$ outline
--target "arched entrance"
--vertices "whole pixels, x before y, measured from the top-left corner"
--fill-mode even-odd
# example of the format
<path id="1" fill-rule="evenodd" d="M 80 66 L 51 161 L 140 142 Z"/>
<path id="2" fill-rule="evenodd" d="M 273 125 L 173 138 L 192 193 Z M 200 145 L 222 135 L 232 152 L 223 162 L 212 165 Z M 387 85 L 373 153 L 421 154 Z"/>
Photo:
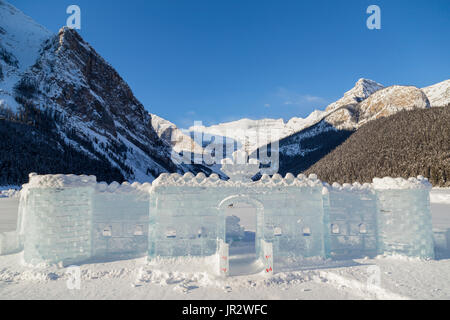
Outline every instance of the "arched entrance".
<path id="1" fill-rule="evenodd" d="M 221 219 L 221 228 L 224 229 L 220 232 L 222 243 L 226 243 L 228 252 L 228 275 L 241 275 L 257 273 L 263 269 L 264 265 L 260 260 L 260 244 L 263 234 L 264 207 L 260 202 L 245 195 L 234 195 L 223 200 L 218 207 L 220 211 Z"/>

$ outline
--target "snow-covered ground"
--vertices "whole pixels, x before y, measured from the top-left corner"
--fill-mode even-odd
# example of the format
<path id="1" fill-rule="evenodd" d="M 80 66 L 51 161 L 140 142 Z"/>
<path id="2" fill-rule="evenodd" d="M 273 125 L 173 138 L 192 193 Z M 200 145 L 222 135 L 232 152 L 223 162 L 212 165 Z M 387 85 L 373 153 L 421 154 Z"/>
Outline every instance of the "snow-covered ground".
<path id="1" fill-rule="evenodd" d="M 450 249 L 438 251 L 437 260 L 427 261 L 402 257 L 379 257 L 375 259 L 360 259 L 349 261 L 312 261 L 313 265 L 303 264 L 293 268 L 280 269 L 272 276 L 267 276 L 261 273 L 250 275 L 239 274 L 226 279 L 215 276 L 213 270 L 214 261 L 206 259 L 176 260 L 149 264 L 145 258 L 110 262 L 92 263 L 81 266 L 81 276 L 80 289 L 70 289 L 71 269 L 56 267 L 29 268 L 21 264 L 22 253 L 0 257 L 0 299 L 205 299 L 227 300 L 232 299 L 399 299 L 450 299 Z M 433 189 L 431 198 L 434 229 L 443 231 L 450 229 L 450 189 Z M 14 229 L 18 201 L 14 198 L 0 198 L 0 232 Z M 234 208 L 244 223 L 249 208 Z"/>

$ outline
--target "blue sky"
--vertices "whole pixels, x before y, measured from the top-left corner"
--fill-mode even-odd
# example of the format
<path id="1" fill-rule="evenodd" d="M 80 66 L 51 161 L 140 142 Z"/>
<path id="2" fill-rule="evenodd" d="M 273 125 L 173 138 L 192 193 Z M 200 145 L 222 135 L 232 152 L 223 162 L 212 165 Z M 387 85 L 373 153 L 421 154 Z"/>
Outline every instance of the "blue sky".
<path id="1" fill-rule="evenodd" d="M 246 117 L 251 119 L 305 117 L 315 109 L 320 109 L 339 98 L 360 78 L 369 78 L 386 85 L 400 84 L 424 87 L 450 78 L 450 0 L 369 0 L 337 0 L 333 1 L 315 0 L 135 0 L 122 1 L 112 0 L 8 0 L 14 5 L 55 33 L 67 21 L 66 8 L 72 4 L 80 5 L 82 17 L 81 35 L 108 61 L 112 64 L 129 84 L 137 97 L 149 111 L 167 119 L 182 127 L 193 125 L 194 120 L 201 120 L 207 125 Z M 374 3 L 381 8 L 382 30 L 368 30 L 366 8 Z"/>

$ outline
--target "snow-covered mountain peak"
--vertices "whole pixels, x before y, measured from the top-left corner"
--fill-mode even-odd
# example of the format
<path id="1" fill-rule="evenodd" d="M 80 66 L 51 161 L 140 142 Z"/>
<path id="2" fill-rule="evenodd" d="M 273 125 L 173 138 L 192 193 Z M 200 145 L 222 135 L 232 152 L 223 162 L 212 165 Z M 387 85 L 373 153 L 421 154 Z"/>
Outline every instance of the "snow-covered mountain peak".
<path id="1" fill-rule="evenodd" d="M 0 0 L 0 50 L 3 49 L 7 51 L 15 57 L 18 61 L 18 68 L 23 71 L 35 62 L 39 54 L 43 41 L 52 36 L 51 32 L 42 26 L 13 6 L 2 0 Z"/>
<path id="2" fill-rule="evenodd" d="M 282 119 L 261 119 L 259 120 L 245 119 L 219 124 L 207 127 L 203 126 L 194 126 L 189 128 L 189 131 L 196 132 L 202 132 L 207 135 L 213 135 L 226 137 L 238 142 L 238 146 L 242 146 L 246 152 L 250 153 L 271 141 L 277 141 L 282 139 L 316 123 L 323 115 L 323 112 L 316 110 L 306 118 L 293 118 L 286 122 Z"/>
<path id="3" fill-rule="evenodd" d="M 441 107 L 448 106 L 450 103 L 450 79 L 446 80 L 436 84 L 422 89 L 428 98 L 432 107 Z"/>
<path id="4" fill-rule="evenodd" d="M 108 179 L 112 178 L 142 181 L 151 181 L 163 172 L 178 172 L 183 173 L 190 169 L 185 166 L 176 164 L 172 161 L 170 145 L 160 139 L 152 126 L 152 119 L 144 107 L 136 98 L 128 85 L 111 65 L 107 62 L 74 30 L 64 27 L 57 34 L 53 34 L 7 3 L 0 0 L 0 116 L 9 126 L 22 125 L 24 130 L 34 130 L 37 137 L 44 141 L 50 141 L 49 145 L 39 151 L 43 153 L 60 148 L 56 153 L 62 158 L 61 154 L 65 149 L 72 159 L 85 159 L 86 165 L 75 162 L 66 163 L 71 172 L 81 170 L 96 174 L 109 171 L 109 175 L 102 175 Z M 41 165 L 29 165 L 36 171 L 66 170 L 63 163 L 53 164 L 45 163 Z M 85 165 L 81 169 L 78 165 Z M 13 140 L 17 137 L 8 137 Z M 30 143 L 39 143 L 34 140 Z"/>
<path id="5" fill-rule="evenodd" d="M 392 115 L 402 110 L 412 110 L 418 108 L 428 108 L 430 105 L 426 96 L 422 90 L 412 86 L 400 86 L 396 85 L 378 90 L 367 98 L 358 103 L 346 105 L 340 107 L 326 117 L 326 121 L 339 129 L 353 130 L 358 128 L 368 122 L 373 120 Z"/>
<path id="6" fill-rule="evenodd" d="M 343 106 L 349 105 L 356 104 L 366 99 L 371 95 L 377 91 L 384 88 L 384 86 L 372 80 L 362 78 L 358 80 L 353 88 L 345 93 L 343 97 L 337 101 L 329 105 L 326 109 L 327 113 Z"/>

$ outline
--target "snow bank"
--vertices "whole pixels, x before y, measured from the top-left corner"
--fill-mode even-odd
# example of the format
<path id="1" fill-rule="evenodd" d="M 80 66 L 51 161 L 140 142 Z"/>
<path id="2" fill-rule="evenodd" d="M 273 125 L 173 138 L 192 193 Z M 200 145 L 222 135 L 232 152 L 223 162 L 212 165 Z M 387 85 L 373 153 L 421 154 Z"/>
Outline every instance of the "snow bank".
<path id="1" fill-rule="evenodd" d="M 431 203 L 444 204 L 450 204 L 450 188 L 435 188 L 431 191 L 430 195 L 430 199 Z"/>
<path id="2" fill-rule="evenodd" d="M 87 176 L 83 175 L 79 176 L 75 175 L 65 175 L 61 174 L 55 175 L 38 175 L 34 173 L 29 175 L 29 182 L 27 185 L 28 188 L 66 188 L 89 187 L 94 187 L 96 183 L 96 176 Z"/>
<path id="3" fill-rule="evenodd" d="M 152 187 L 151 183 L 146 183 L 142 184 L 138 182 L 131 184 L 128 182 L 124 182 L 121 184 L 114 182 L 108 185 L 106 182 L 101 182 L 96 185 L 96 193 L 108 193 L 115 194 L 113 193 L 124 194 L 129 194 L 133 193 L 136 194 L 138 193 L 144 195 L 148 195 Z"/>
<path id="4" fill-rule="evenodd" d="M 431 183 L 427 179 L 422 176 L 418 176 L 417 178 L 409 178 L 408 180 L 401 178 L 396 178 L 386 177 L 381 179 L 376 177 L 373 181 L 373 187 L 378 190 L 388 190 L 411 189 L 431 189 L 432 187 Z"/>
<path id="5" fill-rule="evenodd" d="M 151 184 L 155 187 L 168 186 L 175 186 L 179 187 L 182 186 L 192 187 L 196 186 L 207 187 L 236 187 L 241 186 L 244 184 L 249 186 L 247 187 L 278 187 L 282 186 L 303 187 L 323 187 L 322 183 L 314 173 L 308 176 L 301 174 L 296 177 L 289 172 L 284 178 L 279 174 L 272 175 L 272 177 L 266 174 L 262 175 L 260 180 L 248 183 L 247 182 L 228 180 L 229 181 L 221 180 L 217 174 L 213 174 L 208 177 L 203 173 L 200 173 L 195 176 L 191 173 L 187 173 L 182 176 L 176 173 L 174 174 L 163 173 Z"/>

